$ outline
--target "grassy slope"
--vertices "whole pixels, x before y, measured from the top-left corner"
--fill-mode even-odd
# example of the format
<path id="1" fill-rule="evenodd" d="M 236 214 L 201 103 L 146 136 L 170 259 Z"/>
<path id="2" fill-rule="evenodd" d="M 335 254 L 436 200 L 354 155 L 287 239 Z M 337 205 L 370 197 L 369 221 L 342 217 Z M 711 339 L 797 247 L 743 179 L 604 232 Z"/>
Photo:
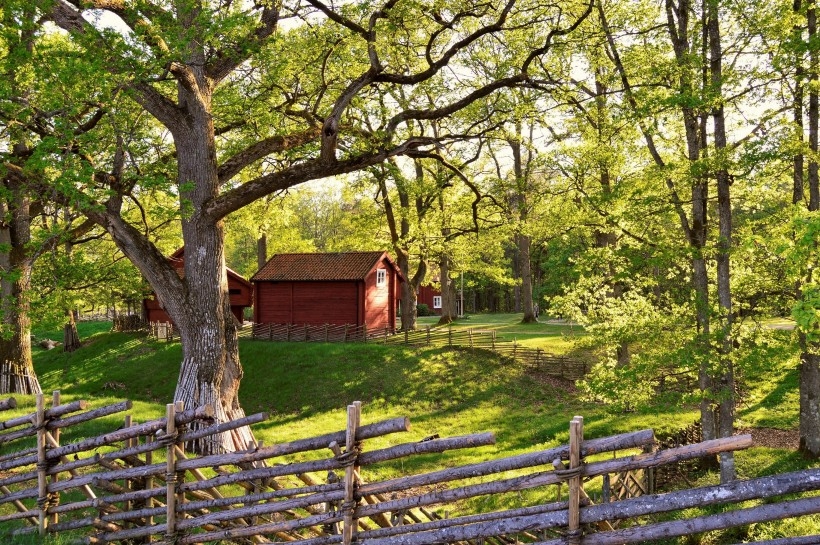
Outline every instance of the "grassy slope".
<path id="1" fill-rule="evenodd" d="M 363 401 L 363 423 L 401 415 L 409 415 L 414 428 L 409 434 L 367 444 L 369 449 L 439 433 L 442 437 L 494 430 L 498 445 L 434 457 L 421 457 L 375 470 L 369 479 L 417 471 L 429 465 L 466 463 L 555 445 L 567 441 L 567 422 L 576 414 L 584 415 L 587 438 L 651 427 L 660 433 L 687 425 L 697 418 L 695 407 L 661 406 L 630 414 L 612 414 L 603 406 L 578 401 L 564 386 L 527 373 L 491 355 L 444 349 L 421 350 L 372 344 L 314 344 L 241 341 L 239 350 L 246 373 L 239 396 L 246 412 L 269 411 L 272 419 L 254 428 L 258 439 L 267 444 L 315 435 L 344 428 L 344 406 L 355 399 Z M 122 399 L 135 400 L 134 418 L 141 421 L 161 415 L 174 390 L 180 358 L 180 344 L 151 341 L 132 334 L 98 332 L 87 339 L 84 348 L 72 354 L 35 349 L 35 366 L 45 391 L 61 389 L 66 399 L 88 398 L 96 406 Z M 779 364 L 777 347 L 769 347 L 770 353 L 747 375 L 747 401 L 738 411 L 744 425 L 792 428 L 797 425 L 796 369 L 793 364 Z M 519 325 L 511 316 L 474 317 L 465 324 L 480 329 L 497 328 L 500 334 L 520 337 L 529 333 L 536 344 L 568 343 L 564 329 L 544 324 Z M 738 455 L 739 474 L 745 477 L 788 470 L 806 465 L 792 453 L 775 449 L 755 449 Z M 88 334 L 89 325 L 81 324 L 81 334 Z"/>

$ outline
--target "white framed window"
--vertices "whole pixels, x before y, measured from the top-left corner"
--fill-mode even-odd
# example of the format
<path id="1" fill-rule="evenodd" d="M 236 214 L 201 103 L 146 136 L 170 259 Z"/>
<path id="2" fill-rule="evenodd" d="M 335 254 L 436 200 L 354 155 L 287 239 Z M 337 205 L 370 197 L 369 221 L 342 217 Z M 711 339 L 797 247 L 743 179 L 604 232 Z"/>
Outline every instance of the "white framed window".
<path id="1" fill-rule="evenodd" d="M 377 269 L 376 276 L 376 283 L 377 287 L 381 287 L 385 285 L 386 281 L 386 270 L 384 269 Z"/>
<path id="2" fill-rule="evenodd" d="M 440 296 L 433 296 L 433 308 L 436 309 L 440 309 L 442 306 L 442 297 Z"/>

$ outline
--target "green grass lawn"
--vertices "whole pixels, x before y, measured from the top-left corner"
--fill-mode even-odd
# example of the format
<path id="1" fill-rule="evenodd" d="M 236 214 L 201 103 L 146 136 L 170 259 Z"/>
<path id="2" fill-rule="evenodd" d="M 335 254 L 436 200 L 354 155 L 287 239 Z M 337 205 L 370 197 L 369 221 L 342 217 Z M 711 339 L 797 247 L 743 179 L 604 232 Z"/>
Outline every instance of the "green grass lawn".
<path id="1" fill-rule="evenodd" d="M 443 437 L 488 431 L 495 432 L 498 441 L 494 446 L 413 458 L 368 469 L 367 481 L 548 448 L 568 441 L 568 421 L 575 415 L 584 415 L 587 439 L 651 427 L 660 435 L 684 427 L 699 418 L 695 407 L 658 399 L 652 406 L 626 413 L 613 411 L 605 405 L 580 401 L 571 386 L 529 374 L 515 364 L 486 352 L 433 348 L 421 349 L 379 344 L 283 343 L 241 340 L 240 355 L 245 373 L 239 398 L 247 413 L 270 412 L 270 420 L 254 427 L 257 439 L 269 444 L 307 437 L 345 428 L 345 406 L 356 399 L 363 402 L 363 424 L 398 416 L 409 416 L 413 427 L 409 433 L 368 442 L 368 450 L 437 434 Z M 35 367 L 44 391 L 62 390 L 64 400 L 87 399 L 96 407 L 126 399 L 134 401 L 134 420 L 143 421 L 164 415 L 164 405 L 172 400 L 182 352 L 178 342 L 158 342 L 137 334 L 107 332 L 107 324 L 80 323 L 83 348 L 71 354 L 34 348 Z M 784 359 L 786 340 L 781 344 L 769 344 L 744 377 L 744 398 L 737 415 L 743 425 L 793 429 L 798 425 L 795 359 Z M 520 315 L 475 315 L 452 325 L 456 328 L 494 329 L 502 336 L 557 352 L 571 350 L 573 338 L 584 334 L 578 327 L 552 323 L 520 324 Z M 738 471 L 743 478 L 810 465 L 787 449 L 755 448 L 737 455 Z M 122 416 L 113 416 L 91 427 L 71 432 L 90 436 L 119 426 Z M 33 399 L 16 396 L 26 410 L 31 410 Z M 56 333 L 37 332 L 38 337 L 59 338 Z M 438 318 L 422 318 L 421 328 Z M 713 475 L 704 477 L 704 484 L 717 478 Z M 70 433 L 64 435 L 64 443 L 73 439 Z"/>
<path id="2" fill-rule="evenodd" d="M 502 341 L 514 341 L 523 346 L 534 348 L 540 348 L 546 351 L 559 354 L 571 351 L 575 340 L 584 335 L 583 327 L 577 325 L 564 323 L 541 315 L 537 323 L 522 323 L 523 313 L 512 314 L 470 314 L 456 320 L 450 325 L 455 329 L 470 329 L 486 331 L 495 331 L 498 339 Z M 435 328 L 448 326 L 438 326 L 439 316 L 418 317 L 417 322 L 417 328 L 431 327 Z"/>

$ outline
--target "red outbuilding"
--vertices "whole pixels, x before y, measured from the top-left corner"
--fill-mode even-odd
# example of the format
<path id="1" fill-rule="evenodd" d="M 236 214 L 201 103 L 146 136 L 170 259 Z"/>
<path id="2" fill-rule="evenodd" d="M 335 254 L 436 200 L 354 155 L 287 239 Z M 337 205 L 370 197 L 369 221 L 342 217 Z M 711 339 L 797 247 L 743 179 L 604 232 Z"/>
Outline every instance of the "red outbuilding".
<path id="1" fill-rule="evenodd" d="M 425 284 L 420 286 L 419 287 L 417 293 L 417 304 L 425 304 L 431 312 L 437 315 L 441 315 L 442 311 L 442 300 L 441 291 L 437 288 L 429 284 Z"/>
<path id="2" fill-rule="evenodd" d="M 227 267 L 228 287 L 232 313 L 241 325 L 244 320 L 244 309 L 253 305 L 253 284 L 231 269 Z M 147 322 L 160 322 L 173 323 L 166 312 L 162 303 L 153 292 L 148 298 L 144 299 L 143 303 L 144 315 Z M 169 261 L 176 270 L 180 277 L 184 277 L 184 247 L 179 249 L 169 257 Z"/>
<path id="3" fill-rule="evenodd" d="M 395 262 L 383 251 L 371 252 L 318 253 L 302 254 L 276 254 L 250 279 L 254 286 L 254 323 L 309 325 L 321 325 L 326 324 L 364 326 L 373 330 L 388 328 L 395 331 L 397 309 L 399 304 L 400 284 L 404 280 Z"/>

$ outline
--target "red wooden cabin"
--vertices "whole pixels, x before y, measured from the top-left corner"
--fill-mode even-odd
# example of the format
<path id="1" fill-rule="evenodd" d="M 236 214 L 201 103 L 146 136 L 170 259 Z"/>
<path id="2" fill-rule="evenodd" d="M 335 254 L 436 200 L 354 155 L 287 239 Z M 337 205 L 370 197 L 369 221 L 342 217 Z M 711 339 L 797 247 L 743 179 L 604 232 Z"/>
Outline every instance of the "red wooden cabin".
<path id="1" fill-rule="evenodd" d="M 441 315 L 442 311 L 442 306 L 441 291 L 429 284 L 419 286 L 417 293 L 417 304 L 425 304 L 435 315 Z"/>
<path id="2" fill-rule="evenodd" d="M 228 287 L 232 313 L 241 325 L 244 320 L 244 309 L 253 305 L 253 284 L 231 269 L 227 267 Z M 144 317 L 147 322 L 160 322 L 173 323 L 166 312 L 162 303 L 153 292 L 149 297 L 143 300 Z M 179 249 L 170 256 L 169 260 L 180 276 L 184 277 L 184 247 Z"/>
<path id="3" fill-rule="evenodd" d="M 254 286 L 254 323 L 306 325 L 321 325 L 326 324 L 364 326 L 373 330 L 387 328 L 391 331 L 395 330 L 397 309 L 399 304 L 400 284 L 404 280 L 397 266 L 385 251 L 371 252 L 320 253 L 302 254 L 276 254 L 250 279 Z"/>

